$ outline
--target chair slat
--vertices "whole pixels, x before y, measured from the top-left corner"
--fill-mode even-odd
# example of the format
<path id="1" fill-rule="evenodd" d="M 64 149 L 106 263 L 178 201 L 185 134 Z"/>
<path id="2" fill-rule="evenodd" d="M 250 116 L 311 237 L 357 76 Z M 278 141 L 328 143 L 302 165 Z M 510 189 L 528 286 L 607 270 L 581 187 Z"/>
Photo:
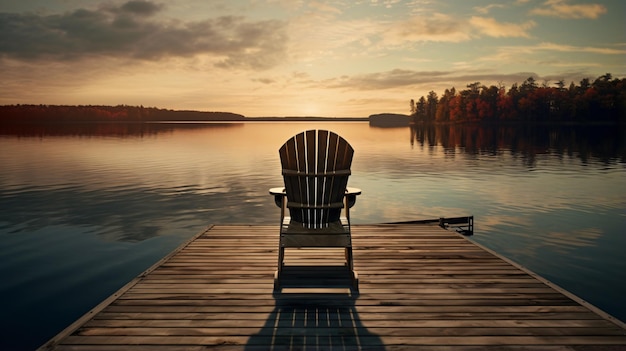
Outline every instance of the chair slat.
<path id="1" fill-rule="evenodd" d="M 318 131 L 317 146 L 317 173 L 320 174 L 326 173 L 327 169 L 328 139 L 330 132 L 323 130 Z M 317 176 L 315 180 L 316 184 L 316 203 L 319 207 L 331 202 L 329 198 L 327 198 L 326 184 L 328 181 L 328 177 L 321 177 Z M 316 222 L 315 227 L 319 228 L 324 226 L 324 223 L 328 223 L 328 209 L 323 209 L 317 212 L 318 217 L 314 219 Z"/>

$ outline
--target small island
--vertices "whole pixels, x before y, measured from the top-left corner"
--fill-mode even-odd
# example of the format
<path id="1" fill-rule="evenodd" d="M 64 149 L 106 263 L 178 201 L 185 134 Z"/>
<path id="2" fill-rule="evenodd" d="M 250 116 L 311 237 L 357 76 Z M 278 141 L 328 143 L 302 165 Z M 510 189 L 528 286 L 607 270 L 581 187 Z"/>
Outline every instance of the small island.
<path id="1" fill-rule="evenodd" d="M 373 127 L 387 128 L 400 127 L 405 127 L 410 125 L 411 120 L 410 116 L 402 114 L 388 113 L 382 113 L 380 114 L 376 114 L 369 116 L 369 125 Z"/>

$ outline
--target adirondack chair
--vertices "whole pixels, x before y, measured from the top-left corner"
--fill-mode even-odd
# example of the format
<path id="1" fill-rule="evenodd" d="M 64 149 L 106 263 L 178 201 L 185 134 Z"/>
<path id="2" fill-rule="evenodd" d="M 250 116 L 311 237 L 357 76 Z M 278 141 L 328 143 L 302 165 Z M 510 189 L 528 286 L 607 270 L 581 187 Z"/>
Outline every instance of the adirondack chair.
<path id="1" fill-rule="evenodd" d="M 361 193 L 359 189 L 347 187 L 348 178 L 351 173 L 350 168 L 354 151 L 345 139 L 332 132 L 324 130 L 308 130 L 298 134 L 286 141 L 279 151 L 285 188 L 270 188 L 270 194 L 274 195 L 276 205 L 281 208 L 280 219 L 280 232 L 278 262 L 278 269 L 275 275 L 274 288 L 281 289 L 285 273 L 290 267 L 285 267 L 285 248 L 345 248 L 345 262 L 343 268 L 352 289 L 358 290 L 358 275 L 354 270 L 349 209 L 355 204 L 357 195 Z M 309 272 L 316 272 L 320 275 L 324 275 L 322 267 L 316 268 L 307 267 Z M 299 267 L 300 271 L 295 273 L 295 277 L 304 277 L 303 271 L 304 267 Z M 308 284 L 304 280 L 303 287 Z M 342 271 L 335 269 L 334 273 Z"/>

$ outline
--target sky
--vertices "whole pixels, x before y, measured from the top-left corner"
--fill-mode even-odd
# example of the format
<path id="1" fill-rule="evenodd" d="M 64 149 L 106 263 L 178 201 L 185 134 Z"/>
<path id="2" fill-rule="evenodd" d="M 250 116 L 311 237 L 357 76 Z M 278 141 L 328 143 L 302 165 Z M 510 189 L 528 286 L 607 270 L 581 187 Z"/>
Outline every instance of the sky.
<path id="1" fill-rule="evenodd" d="M 616 78 L 626 78 L 626 0 L 355 0 L 351 1 L 253 0 L 0 0 L 0 104 L 125 105 L 187 110 L 235 112 L 249 117 L 282 116 L 365 117 L 379 113 L 409 113 L 409 102 L 433 91 L 440 96 L 449 88 L 464 89 L 471 83 L 509 87 L 532 76 L 538 83 L 553 86 L 558 80 L 577 84 L 584 78 L 594 79 L 606 73 Z"/>

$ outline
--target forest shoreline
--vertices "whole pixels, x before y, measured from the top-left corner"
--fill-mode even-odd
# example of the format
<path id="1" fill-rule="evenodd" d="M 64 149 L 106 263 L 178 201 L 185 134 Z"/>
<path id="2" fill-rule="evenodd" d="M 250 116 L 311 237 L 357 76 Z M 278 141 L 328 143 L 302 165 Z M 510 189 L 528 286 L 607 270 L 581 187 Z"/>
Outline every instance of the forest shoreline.
<path id="1" fill-rule="evenodd" d="M 535 119 L 531 120 L 504 120 L 500 119 L 443 121 L 431 120 L 416 120 L 415 116 L 395 113 L 379 113 L 364 117 L 292 116 L 277 116 L 249 117 L 230 112 L 223 112 L 179 110 L 171 110 L 155 108 L 146 108 L 142 106 L 76 106 L 54 105 L 2 105 L 0 109 L 0 125 L 35 125 L 40 126 L 51 125 L 110 124 L 176 123 L 233 123 L 256 122 L 369 122 L 370 126 L 383 128 L 396 127 L 441 125 L 506 126 L 626 126 L 623 119 L 548 120 Z"/>

